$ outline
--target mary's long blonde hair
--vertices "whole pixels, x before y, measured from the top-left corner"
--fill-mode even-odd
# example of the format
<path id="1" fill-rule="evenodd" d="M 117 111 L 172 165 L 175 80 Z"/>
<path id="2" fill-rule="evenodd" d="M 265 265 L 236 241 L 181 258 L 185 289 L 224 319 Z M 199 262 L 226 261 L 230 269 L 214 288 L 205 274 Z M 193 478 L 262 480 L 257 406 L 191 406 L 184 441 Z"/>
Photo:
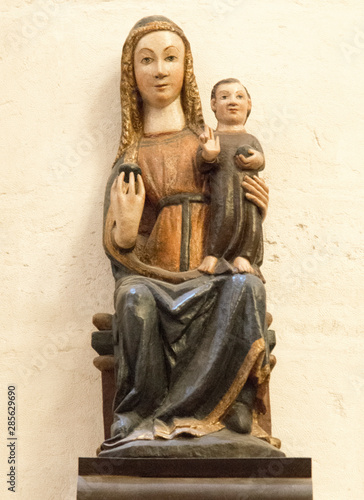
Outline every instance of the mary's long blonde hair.
<path id="1" fill-rule="evenodd" d="M 141 96 L 137 87 L 134 72 L 134 52 L 137 44 L 142 37 L 153 31 L 170 31 L 175 33 L 183 40 L 185 47 L 185 68 L 184 81 L 181 93 L 181 101 L 186 121 L 186 126 L 196 134 L 200 134 L 204 123 L 200 98 L 198 89 L 193 69 L 193 60 L 190 45 L 183 31 L 173 22 L 162 16 L 152 16 L 144 18 L 137 22 L 130 32 L 124 44 L 121 62 L 121 81 L 120 85 L 122 124 L 121 138 L 116 161 L 125 153 L 125 160 L 136 162 L 137 146 L 143 131 L 143 117 L 142 113 L 143 103 Z"/>

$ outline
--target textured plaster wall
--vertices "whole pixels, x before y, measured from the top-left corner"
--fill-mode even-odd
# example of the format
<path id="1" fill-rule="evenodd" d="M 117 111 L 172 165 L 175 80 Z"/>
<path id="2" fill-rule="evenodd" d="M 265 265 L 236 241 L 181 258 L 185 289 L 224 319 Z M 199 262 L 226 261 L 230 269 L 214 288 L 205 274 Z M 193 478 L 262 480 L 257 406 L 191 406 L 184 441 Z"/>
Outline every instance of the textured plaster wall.
<path id="1" fill-rule="evenodd" d="M 1 164 L 0 199 L 1 223 L 1 313 L 0 498 L 69 499 L 75 498 L 78 456 L 93 456 L 102 439 L 100 377 L 92 362 L 95 355 L 90 346 L 91 319 L 93 312 L 112 311 L 112 277 L 101 244 L 103 189 L 117 149 L 120 127 L 118 90 L 120 49 L 129 29 L 141 16 L 157 13 L 165 14 L 182 26 L 191 42 L 207 122 L 216 125 L 209 109 L 209 89 L 220 77 L 240 76 L 252 94 L 253 110 L 248 123 L 251 132 L 261 139 L 267 158 L 266 175 L 271 191 L 270 213 L 265 225 L 266 251 L 264 270 L 278 344 L 276 351 L 278 362 L 273 374 L 271 388 L 274 434 L 282 439 L 283 449 L 289 456 L 312 456 L 315 500 L 358 500 L 364 498 L 363 429 L 364 400 L 362 286 L 362 190 L 364 62 L 364 15 L 360 1 L 227 0 L 143 1 L 1 0 Z M 6 391 L 8 383 L 17 385 L 17 493 L 7 492 Z"/>

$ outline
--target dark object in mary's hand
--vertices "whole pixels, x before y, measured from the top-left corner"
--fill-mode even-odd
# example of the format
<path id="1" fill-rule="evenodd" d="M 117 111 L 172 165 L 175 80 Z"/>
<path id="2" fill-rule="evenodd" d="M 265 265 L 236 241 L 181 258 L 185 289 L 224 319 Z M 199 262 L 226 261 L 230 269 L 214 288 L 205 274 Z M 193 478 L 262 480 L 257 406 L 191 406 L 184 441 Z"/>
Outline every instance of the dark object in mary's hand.
<path id="1" fill-rule="evenodd" d="M 134 173 L 134 177 L 136 181 L 137 175 L 141 175 L 142 174 L 141 170 L 139 166 L 133 163 L 122 163 L 118 168 L 118 175 L 120 175 L 120 173 L 125 172 L 124 182 L 129 183 L 129 178 L 131 173 Z"/>

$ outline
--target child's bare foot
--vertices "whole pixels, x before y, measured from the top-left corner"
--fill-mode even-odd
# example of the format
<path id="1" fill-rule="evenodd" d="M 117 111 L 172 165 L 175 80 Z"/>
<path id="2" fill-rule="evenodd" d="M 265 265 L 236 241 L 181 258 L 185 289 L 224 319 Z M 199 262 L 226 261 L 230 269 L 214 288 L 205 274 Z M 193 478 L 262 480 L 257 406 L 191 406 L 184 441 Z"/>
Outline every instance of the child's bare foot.
<path id="1" fill-rule="evenodd" d="M 255 274 L 255 271 L 248 260 L 244 258 L 239 256 L 240 257 L 236 257 L 233 263 L 233 266 L 237 269 L 239 273 L 246 273 Z"/>
<path id="2" fill-rule="evenodd" d="M 215 270 L 216 265 L 218 261 L 217 257 L 211 256 L 206 256 L 198 268 L 199 271 L 210 274 L 213 274 Z"/>

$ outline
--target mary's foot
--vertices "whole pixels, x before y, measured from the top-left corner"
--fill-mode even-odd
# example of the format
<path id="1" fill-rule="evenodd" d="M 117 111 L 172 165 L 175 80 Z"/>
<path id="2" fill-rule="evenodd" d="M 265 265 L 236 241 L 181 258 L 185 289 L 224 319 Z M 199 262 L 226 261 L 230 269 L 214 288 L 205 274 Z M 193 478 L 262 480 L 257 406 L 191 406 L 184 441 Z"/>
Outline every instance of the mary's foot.
<path id="1" fill-rule="evenodd" d="M 112 424 L 111 429 L 111 438 L 120 438 L 122 439 L 129 435 L 141 422 L 143 420 L 137 412 L 129 412 L 124 414 L 118 415 L 118 419 Z"/>
<path id="2" fill-rule="evenodd" d="M 252 425 L 252 411 L 245 403 L 235 402 L 224 419 L 224 423 L 227 429 L 231 430 L 238 433 L 247 434 L 251 433 Z"/>

